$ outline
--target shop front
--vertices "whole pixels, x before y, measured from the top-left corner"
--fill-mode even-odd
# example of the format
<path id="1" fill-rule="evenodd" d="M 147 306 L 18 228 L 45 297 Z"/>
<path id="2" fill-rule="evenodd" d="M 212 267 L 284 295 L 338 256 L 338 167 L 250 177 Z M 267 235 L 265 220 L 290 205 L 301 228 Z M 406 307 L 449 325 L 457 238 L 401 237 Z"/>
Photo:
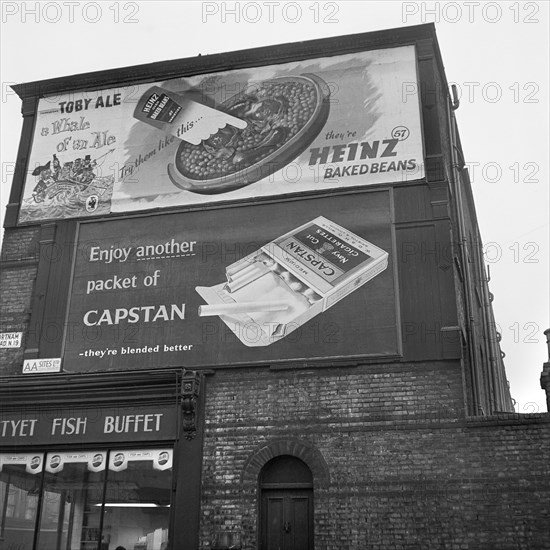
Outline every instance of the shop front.
<path id="1" fill-rule="evenodd" d="M 63 375 L 41 380 L 10 381 L 0 414 L 0 549 L 7 550 L 168 550 L 174 540 L 178 548 L 196 547 L 200 469 L 201 429 L 197 430 L 199 386 L 200 378 L 194 373 L 173 370 L 135 375 L 126 373 L 80 376 L 76 379 Z M 63 395 L 63 402 L 55 398 Z M 12 407 L 19 400 L 19 408 Z"/>

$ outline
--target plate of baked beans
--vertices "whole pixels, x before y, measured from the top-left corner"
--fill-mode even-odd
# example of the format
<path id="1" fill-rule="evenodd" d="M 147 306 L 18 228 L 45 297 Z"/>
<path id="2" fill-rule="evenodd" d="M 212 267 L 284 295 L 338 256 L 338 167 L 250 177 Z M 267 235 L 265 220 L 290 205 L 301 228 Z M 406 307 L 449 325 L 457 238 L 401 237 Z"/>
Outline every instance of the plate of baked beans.
<path id="1" fill-rule="evenodd" d="M 168 174 L 173 184 L 182 189 L 202 194 L 219 194 L 243 187 L 267 177 L 290 163 L 306 150 L 326 123 L 330 107 L 330 91 L 325 81 L 313 74 L 303 74 L 298 76 L 284 76 L 257 82 L 220 104 L 215 108 L 247 121 L 246 128 L 240 129 L 227 125 L 199 144 L 195 145 L 182 141 L 176 152 L 174 162 L 168 165 Z"/>

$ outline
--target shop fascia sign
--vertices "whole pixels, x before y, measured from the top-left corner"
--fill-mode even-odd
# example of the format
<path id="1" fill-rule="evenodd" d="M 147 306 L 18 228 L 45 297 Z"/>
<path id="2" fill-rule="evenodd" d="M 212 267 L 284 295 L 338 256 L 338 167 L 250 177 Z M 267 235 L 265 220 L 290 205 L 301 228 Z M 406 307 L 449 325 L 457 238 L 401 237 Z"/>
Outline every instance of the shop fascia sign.
<path id="1" fill-rule="evenodd" d="M 38 358 L 36 359 L 29 359 L 24 361 L 22 372 L 24 374 L 35 374 L 52 373 L 61 372 L 61 358 Z"/>
<path id="2" fill-rule="evenodd" d="M 0 444 L 30 445 L 71 443 L 76 444 L 91 442 L 111 443 L 125 441 L 154 441 L 176 438 L 177 414 L 173 404 L 160 404 L 151 406 L 98 408 L 92 407 L 72 408 L 66 411 L 54 409 L 32 410 L 21 409 L 16 411 L 0 411 Z"/>

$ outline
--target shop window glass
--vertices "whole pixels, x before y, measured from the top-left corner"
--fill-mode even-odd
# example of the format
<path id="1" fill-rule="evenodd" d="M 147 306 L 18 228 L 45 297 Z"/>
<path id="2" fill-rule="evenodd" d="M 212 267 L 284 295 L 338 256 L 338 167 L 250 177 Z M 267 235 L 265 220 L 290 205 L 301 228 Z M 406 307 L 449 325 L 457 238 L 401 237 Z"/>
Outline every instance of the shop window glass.
<path id="1" fill-rule="evenodd" d="M 127 550 L 163 550 L 167 549 L 171 490 L 173 451 L 168 449 L 114 451 L 54 452 L 46 454 L 0 454 L 0 550 L 114 550 L 121 545 Z"/>
<path id="2" fill-rule="evenodd" d="M 104 538 L 110 543 L 108 550 L 115 550 L 119 545 L 129 550 L 165 550 L 168 543 L 168 531 L 172 474 L 172 450 L 143 450 L 141 451 L 111 451 L 110 456 L 105 501 L 105 511 L 103 527 Z"/>
<path id="3" fill-rule="evenodd" d="M 41 480 L 41 474 L 43 467 L 43 454 L 5 454 L 0 456 L 0 548 L 15 548 L 19 550 L 32 550 L 39 497 Z"/>
<path id="4" fill-rule="evenodd" d="M 42 505 L 38 538 L 37 550 L 96 550 L 100 537 L 100 516 L 106 466 L 107 452 L 97 452 L 63 453 L 50 453 L 46 456 Z"/>

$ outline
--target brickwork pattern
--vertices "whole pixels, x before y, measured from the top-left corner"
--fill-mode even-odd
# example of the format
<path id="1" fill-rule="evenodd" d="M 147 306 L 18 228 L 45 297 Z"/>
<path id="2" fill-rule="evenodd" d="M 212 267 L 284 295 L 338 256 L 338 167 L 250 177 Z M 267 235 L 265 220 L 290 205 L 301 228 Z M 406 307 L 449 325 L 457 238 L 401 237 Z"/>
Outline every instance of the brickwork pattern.
<path id="1" fill-rule="evenodd" d="M 0 348 L 0 355 L 1 375 L 20 374 L 23 361 L 23 353 L 30 317 L 34 286 L 37 271 L 39 254 L 39 228 L 30 227 L 16 230 L 6 229 L 0 259 L 0 332 L 23 332 L 23 342 L 20 348 L 12 349 Z"/>
<path id="2" fill-rule="evenodd" d="M 217 532 L 239 533 L 244 549 L 257 549 L 258 487 L 257 476 L 263 464 L 278 454 L 293 454 L 306 462 L 314 474 L 315 542 L 316 550 L 475 549 L 550 548 L 550 541 L 546 535 L 550 512 L 550 415 L 508 415 L 490 419 L 470 420 L 463 416 L 459 363 L 433 362 L 397 366 L 393 364 L 352 368 L 299 371 L 242 370 L 220 371 L 208 379 L 202 488 L 201 548 L 209 548 Z"/>

